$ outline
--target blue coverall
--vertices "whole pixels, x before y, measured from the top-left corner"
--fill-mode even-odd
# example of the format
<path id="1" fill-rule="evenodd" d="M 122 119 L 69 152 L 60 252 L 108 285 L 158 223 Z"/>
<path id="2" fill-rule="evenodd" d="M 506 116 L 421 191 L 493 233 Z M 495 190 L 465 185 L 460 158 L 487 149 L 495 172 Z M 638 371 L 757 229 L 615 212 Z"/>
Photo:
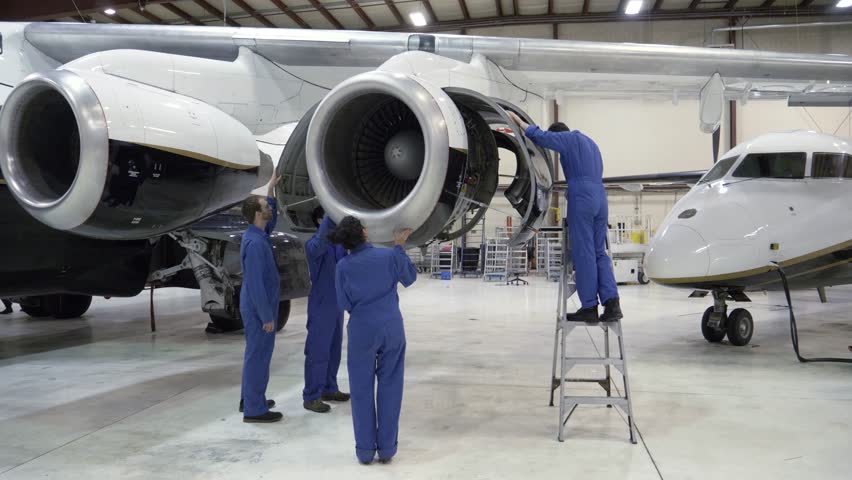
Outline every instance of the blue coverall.
<path id="1" fill-rule="evenodd" d="M 336 276 L 338 304 L 351 314 L 347 325 L 348 343 L 347 360 L 351 392 L 352 414 L 357 456 L 360 462 L 370 462 L 378 450 L 379 459 L 389 459 L 395 455 L 397 448 L 398 426 L 402 400 L 404 365 L 406 342 L 397 289 L 397 282 L 408 288 L 417 278 L 416 268 L 401 246 L 392 249 L 374 248 L 370 243 L 364 243 L 352 250 L 350 254 L 339 262 Z M 378 386 L 374 396 L 376 378 Z"/>
<path id="2" fill-rule="evenodd" d="M 274 347 L 276 328 L 271 334 L 262 330 L 263 323 L 274 322 L 277 326 L 280 286 L 280 278 L 269 235 L 275 227 L 277 220 L 277 205 L 275 199 L 268 197 L 267 202 L 272 211 L 272 219 L 263 231 L 254 225 L 249 226 L 242 238 L 240 251 L 241 265 L 243 277 L 240 295 L 240 311 L 244 327 L 246 345 L 242 381 L 242 398 L 244 402 L 244 415 L 248 417 L 264 415 L 268 410 L 265 394 L 269 379 L 270 362 Z"/>
<path id="3" fill-rule="evenodd" d="M 529 126 L 524 133 L 534 144 L 559 152 L 562 169 L 569 185 L 566 195 L 568 201 L 567 216 L 578 294 L 583 308 L 596 307 L 599 297 L 602 304 L 619 296 L 610 258 L 606 255 L 606 244 L 608 213 L 607 197 L 602 181 L 603 165 L 600 150 L 593 140 L 578 131 L 553 132 L 541 130 L 538 126 Z"/>
<path id="4" fill-rule="evenodd" d="M 304 368 L 305 384 L 303 392 L 303 400 L 307 402 L 318 399 L 324 394 L 332 394 L 338 392 L 337 375 L 341 359 L 343 316 L 343 312 L 338 305 L 335 284 L 336 263 L 345 256 L 345 250 L 341 245 L 332 245 L 326 236 L 337 226 L 327 215 L 321 223 L 318 231 L 306 244 L 309 269 L 312 284 L 307 307 L 307 327 L 308 333 L 305 345 L 305 364 Z"/>

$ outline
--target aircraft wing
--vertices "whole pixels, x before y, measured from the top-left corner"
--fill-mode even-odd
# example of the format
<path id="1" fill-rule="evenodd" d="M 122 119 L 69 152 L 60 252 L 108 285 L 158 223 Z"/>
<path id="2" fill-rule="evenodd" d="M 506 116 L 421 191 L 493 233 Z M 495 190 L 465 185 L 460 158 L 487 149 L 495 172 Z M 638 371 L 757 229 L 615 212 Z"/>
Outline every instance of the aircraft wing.
<path id="1" fill-rule="evenodd" d="M 105 43 L 116 49 L 139 49 L 222 60 L 235 60 L 241 46 L 279 64 L 296 67 L 323 67 L 316 71 L 329 79 L 328 66 L 354 71 L 376 68 L 394 55 L 408 51 L 424 51 L 463 61 L 484 60 L 510 83 L 554 97 L 561 95 L 623 96 L 658 95 L 674 98 L 697 97 L 716 73 L 720 77 L 723 96 L 728 99 L 786 98 L 795 94 L 797 104 L 807 104 L 810 95 L 822 103 L 836 96 L 847 102 L 852 94 L 852 57 L 846 55 L 787 53 L 659 45 L 410 33 L 211 27 L 35 23 L 25 26 L 26 39 L 43 53 L 62 63 L 104 49 Z"/>
<path id="2" fill-rule="evenodd" d="M 700 170 L 698 171 L 691 171 L 649 174 L 609 177 L 603 178 L 603 183 L 606 188 L 617 188 L 632 192 L 645 191 L 659 191 L 688 190 L 693 185 L 699 181 L 706 171 Z M 567 181 L 558 181 L 553 183 L 554 190 L 564 190 L 568 188 Z"/>

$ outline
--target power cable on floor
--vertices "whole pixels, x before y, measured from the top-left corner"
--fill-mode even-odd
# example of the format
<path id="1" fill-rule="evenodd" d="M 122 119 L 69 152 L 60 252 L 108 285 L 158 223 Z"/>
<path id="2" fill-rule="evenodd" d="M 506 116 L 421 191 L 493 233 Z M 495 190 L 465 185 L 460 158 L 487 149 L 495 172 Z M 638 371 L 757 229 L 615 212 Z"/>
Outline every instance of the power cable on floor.
<path id="1" fill-rule="evenodd" d="M 772 264 L 777 268 L 784 290 L 789 310 L 790 328 L 791 339 L 794 351 L 799 361 L 803 363 L 852 363 L 852 359 L 848 358 L 836 358 L 832 357 L 818 358 L 805 358 L 800 353 L 798 341 L 798 331 L 788 283 L 786 274 L 778 264 Z"/>

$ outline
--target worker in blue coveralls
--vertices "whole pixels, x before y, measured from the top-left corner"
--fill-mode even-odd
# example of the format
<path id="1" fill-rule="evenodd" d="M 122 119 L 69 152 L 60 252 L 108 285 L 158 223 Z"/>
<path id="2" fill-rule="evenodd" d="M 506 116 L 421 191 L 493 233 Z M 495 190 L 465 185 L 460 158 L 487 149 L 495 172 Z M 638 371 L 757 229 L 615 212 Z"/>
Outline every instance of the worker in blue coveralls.
<path id="1" fill-rule="evenodd" d="M 240 295 L 240 311 L 244 327 L 246 344 L 242 380 L 242 391 L 240 411 L 244 413 L 243 421 L 247 423 L 270 423 L 280 421 L 284 415 L 268 410 L 276 403 L 272 400 L 267 400 L 265 395 L 269 379 L 270 363 L 274 347 L 279 301 L 280 280 L 277 262 L 274 257 L 270 235 L 277 223 L 277 205 L 273 196 L 278 177 L 273 173 L 266 198 L 251 196 L 242 203 L 242 212 L 249 225 L 241 240 L 240 255 L 243 277 Z"/>
<path id="2" fill-rule="evenodd" d="M 577 291 L 582 305 L 576 313 L 567 315 L 568 320 L 590 322 L 610 322 L 623 318 L 611 261 L 606 252 L 606 244 L 608 213 L 607 197 L 602 180 L 603 166 L 600 150 L 592 139 L 578 131 L 571 131 L 563 122 L 556 122 L 546 131 L 527 123 L 513 112 L 506 112 L 524 131 L 526 136 L 536 145 L 559 152 L 562 169 L 568 184 L 566 195 L 568 201 L 567 216 L 576 280 Z M 598 297 L 604 307 L 604 313 L 598 318 Z"/>
<path id="3" fill-rule="evenodd" d="M 330 406 L 322 401 L 344 402 L 350 400 L 350 395 L 339 390 L 337 382 L 337 375 L 341 359 L 343 319 L 343 310 L 338 306 L 335 285 L 336 264 L 347 254 L 343 246 L 332 244 L 328 239 L 328 234 L 337 227 L 330 217 L 325 216 L 322 207 L 317 207 L 312 214 L 313 220 L 319 231 L 305 244 L 311 280 L 312 284 L 308 300 L 307 315 L 307 328 L 308 332 L 304 350 L 305 358 L 304 372 L 305 382 L 303 393 L 303 405 L 305 409 L 322 414 L 330 410 Z"/>
<path id="4" fill-rule="evenodd" d="M 414 283 L 417 275 L 415 267 L 404 250 L 404 246 L 411 233 L 410 229 L 398 230 L 394 235 L 395 246 L 391 249 L 374 247 L 367 242 L 368 232 L 357 218 L 349 216 L 342 219 L 339 226 L 328 236 L 332 242 L 342 244 L 350 253 L 337 264 L 336 289 L 339 306 L 351 314 L 347 329 L 348 340 L 347 361 L 351 393 L 353 423 L 357 458 L 363 464 L 370 464 L 378 452 L 378 462 L 389 463 L 397 451 L 398 426 L 401 408 L 406 340 L 397 291 L 397 282 L 407 287 Z"/>

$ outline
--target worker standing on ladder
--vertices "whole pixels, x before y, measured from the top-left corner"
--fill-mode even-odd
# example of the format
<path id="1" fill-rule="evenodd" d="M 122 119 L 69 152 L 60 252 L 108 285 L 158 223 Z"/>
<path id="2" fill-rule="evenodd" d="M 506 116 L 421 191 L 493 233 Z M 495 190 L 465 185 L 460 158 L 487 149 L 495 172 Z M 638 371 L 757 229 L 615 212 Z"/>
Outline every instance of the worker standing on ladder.
<path id="1" fill-rule="evenodd" d="M 555 122 L 546 132 L 534 125 L 530 125 L 513 112 L 508 111 L 509 117 L 522 128 L 529 139 L 538 146 L 556 151 L 560 156 L 560 163 L 568 184 L 566 196 L 568 203 L 567 220 L 571 238 L 572 258 L 576 274 L 576 287 L 582 306 L 576 313 L 567 315 L 568 320 L 594 322 L 599 321 L 597 306 L 599 297 L 605 309 L 599 320 L 605 322 L 620 320 L 623 316 L 620 307 L 618 293 L 611 262 L 606 252 L 606 243 L 608 212 L 607 196 L 602 181 L 603 166 L 600 150 L 592 139 L 578 131 L 571 131 L 563 122 Z"/>

